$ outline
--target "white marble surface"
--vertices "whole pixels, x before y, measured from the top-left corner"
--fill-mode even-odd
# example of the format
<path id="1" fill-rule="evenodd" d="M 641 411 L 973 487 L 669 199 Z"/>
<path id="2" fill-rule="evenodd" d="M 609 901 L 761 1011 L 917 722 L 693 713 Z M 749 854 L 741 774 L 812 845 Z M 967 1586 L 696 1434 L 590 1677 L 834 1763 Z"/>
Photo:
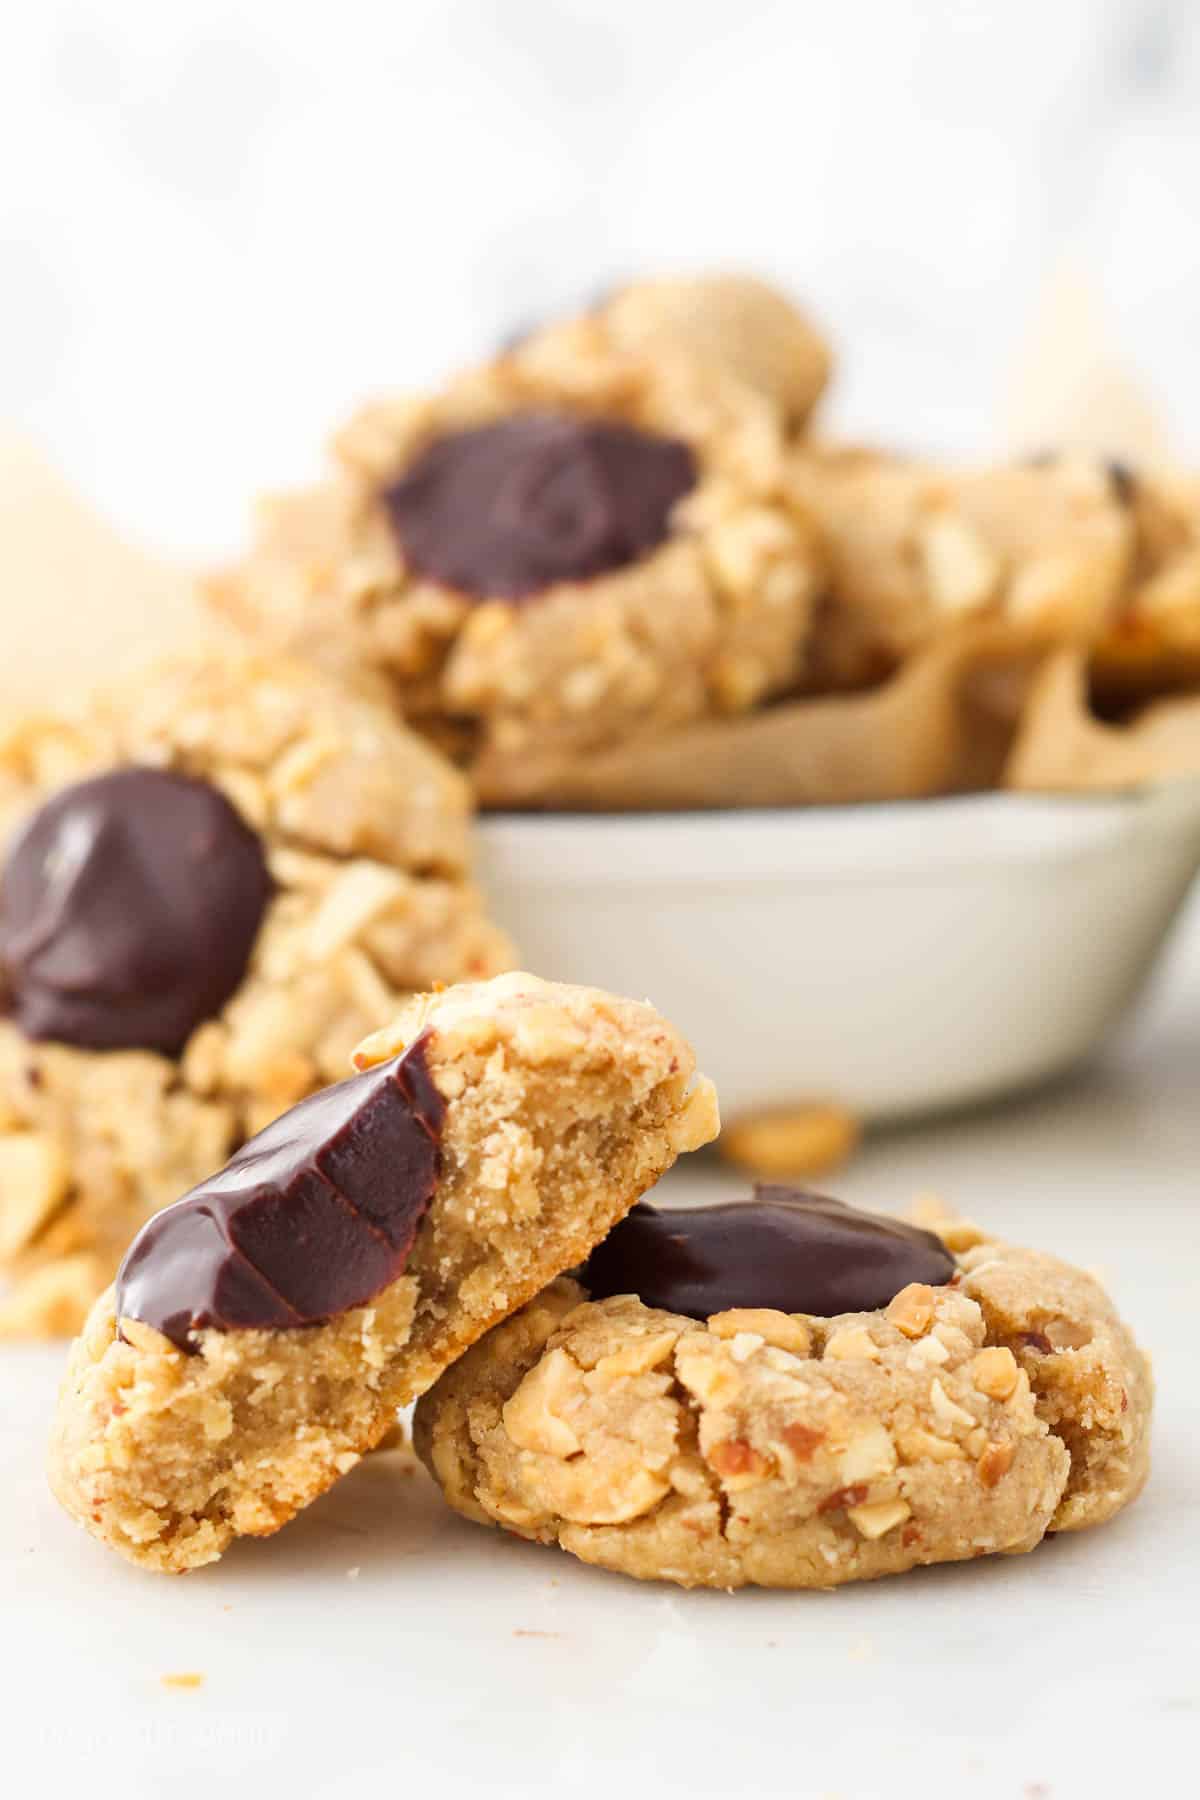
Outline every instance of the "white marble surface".
<path id="1" fill-rule="evenodd" d="M 654 265 L 741 261 L 791 281 L 835 330 L 844 362 L 835 410 L 847 427 L 921 444 L 983 448 L 1002 409 L 1004 383 L 1050 271 L 1069 254 L 1097 285 L 1117 333 L 1160 396 L 1182 447 L 1200 452 L 1195 224 L 1200 158 L 1200 11 L 1181 0 L 839 0 L 657 0 L 412 0 L 319 7 L 230 0 L 46 0 L 10 11 L 0 63 L 0 415 L 28 428 L 115 521 L 171 549 L 204 554 L 239 541 L 252 491 L 310 474 L 324 433 L 355 397 L 384 385 L 420 382 L 522 319 L 570 301 L 616 275 Z"/>
<path id="2" fill-rule="evenodd" d="M 345 1800 L 369 1791 L 508 1796 L 650 1794 L 804 1800 L 1084 1800 L 1188 1793 L 1200 1741 L 1200 1673 L 1194 1647 L 1200 1571 L 1194 1515 L 1200 1484 L 1200 1408 L 1197 1403 L 1197 1167 L 1200 1162 L 1200 908 L 1194 908 L 1145 1014 L 1088 1076 L 1002 1111 L 879 1138 L 838 1186 L 848 1197 L 898 1207 L 931 1185 L 1014 1236 L 1099 1267 L 1155 1356 L 1160 1391 L 1154 1477 L 1139 1505 L 1104 1531 L 1054 1540 L 1030 1556 L 925 1572 L 824 1595 L 686 1593 L 628 1582 L 453 1519 L 422 1474 L 399 1475 L 395 1456 L 374 1458 L 275 1540 L 237 1546 L 219 1566 L 181 1580 L 142 1575 L 115 1562 L 58 1513 L 45 1488 L 40 1457 L 62 1350 L 5 1350 L 0 1359 L 0 1688 L 4 1698 L 4 1791 L 121 1800 L 257 1800 L 276 1793 Z M 671 1183 L 676 1197 L 726 1186 L 716 1170 L 692 1167 Z M 164 1688 L 165 1673 L 202 1674 L 194 1691 Z"/>

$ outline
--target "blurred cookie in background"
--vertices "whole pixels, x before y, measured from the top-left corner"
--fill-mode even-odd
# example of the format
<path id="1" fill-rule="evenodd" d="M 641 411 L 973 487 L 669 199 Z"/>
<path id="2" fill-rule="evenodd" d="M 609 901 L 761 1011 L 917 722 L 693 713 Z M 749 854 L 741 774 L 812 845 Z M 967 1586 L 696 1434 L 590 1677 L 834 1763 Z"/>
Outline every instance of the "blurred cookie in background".
<path id="1" fill-rule="evenodd" d="M 832 353 L 827 339 L 787 295 L 763 281 L 743 274 L 651 278 L 616 288 L 597 308 L 615 339 L 626 347 L 647 350 L 682 349 L 719 365 L 779 408 L 785 428 L 791 433 L 805 428 L 826 387 L 832 370 Z"/>
<path id="2" fill-rule="evenodd" d="M 1034 642 L 1095 641 L 1118 618 L 1132 578 L 1138 549 L 1137 524 L 1124 474 L 1092 459 L 1051 457 L 1034 463 L 978 469 L 950 468 L 886 453 L 817 445 L 799 450 L 792 466 L 797 487 L 819 522 L 829 557 L 829 600 L 814 647 L 812 683 L 818 689 L 867 685 L 966 620 L 987 619 L 1007 625 L 1016 637 Z"/>
<path id="3" fill-rule="evenodd" d="M 488 921 L 470 878 L 471 796 L 460 775 L 389 713 L 299 664 L 205 650 L 121 680 L 72 713 L 15 720 L 0 739 L 0 959 L 6 1015 L 0 1022 L 0 1266 L 14 1283 L 0 1306 L 0 1333 L 72 1332 L 109 1278 L 132 1232 L 286 1107 L 343 1073 L 353 1043 L 391 1016 L 402 996 L 435 983 L 487 976 L 511 964 L 509 942 Z"/>
<path id="4" fill-rule="evenodd" d="M 534 331 L 508 352 L 430 395 L 369 406 L 335 439 L 336 474 L 317 490 L 264 503 L 252 555 L 208 588 L 216 609 L 245 628 L 386 691 L 408 720 L 459 755 L 485 805 L 538 803 L 556 766 L 707 718 L 740 715 L 793 688 L 803 675 L 822 562 L 807 510 L 787 478 L 785 418 L 807 408 L 821 384 L 807 330 L 769 291 L 718 286 L 711 310 L 693 304 L 704 283 L 626 288 L 597 311 Z M 776 327 L 757 342 L 756 308 Z M 681 307 L 695 330 L 671 323 Z"/>

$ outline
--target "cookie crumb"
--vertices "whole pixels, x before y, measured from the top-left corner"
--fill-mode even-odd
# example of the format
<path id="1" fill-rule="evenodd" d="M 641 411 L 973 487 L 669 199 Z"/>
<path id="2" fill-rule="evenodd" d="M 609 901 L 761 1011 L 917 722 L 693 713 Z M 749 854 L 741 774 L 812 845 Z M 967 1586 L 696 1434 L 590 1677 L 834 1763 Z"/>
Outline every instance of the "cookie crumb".
<path id="1" fill-rule="evenodd" d="M 356 1565 L 349 1568 L 346 1572 L 348 1579 L 353 1580 L 357 1579 L 361 1573 L 361 1566 Z"/>
<path id="2" fill-rule="evenodd" d="M 160 1679 L 162 1685 L 166 1688 L 174 1690 L 195 1690 L 200 1688 L 204 1685 L 206 1677 L 203 1673 L 195 1672 L 178 1672 L 165 1674 Z"/>
<path id="3" fill-rule="evenodd" d="M 727 1126 L 718 1141 L 718 1150 L 724 1159 L 764 1177 L 799 1177 L 823 1174 L 846 1164 L 858 1146 L 861 1130 L 860 1121 L 846 1109 L 835 1104 L 811 1102 L 737 1119 Z"/>

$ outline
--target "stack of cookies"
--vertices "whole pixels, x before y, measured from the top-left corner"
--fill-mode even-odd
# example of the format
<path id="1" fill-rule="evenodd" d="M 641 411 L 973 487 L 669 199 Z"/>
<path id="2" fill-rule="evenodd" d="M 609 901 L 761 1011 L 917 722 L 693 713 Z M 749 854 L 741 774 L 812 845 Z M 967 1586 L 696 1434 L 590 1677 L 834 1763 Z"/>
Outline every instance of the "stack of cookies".
<path id="1" fill-rule="evenodd" d="M 760 282 L 723 277 L 639 282 L 525 338 L 431 395 L 367 408 L 336 439 L 336 471 L 317 490 L 265 505 L 254 551 L 208 591 L 242 636 L 100 686 L 73 710 L 15 720 L 0 733 L 0 1273 L 0 1332 L 77 1332 L 52 1445 L 52 1485 L 69 1513 L 136 1564 L 176 1572 L 213 1562 L 236 1537 L 272 1534 L 395 1431 L 397 1410 L 417 1401 L 416 1444 L 453 1508 L 605 1567 L 686 1585 L 816 1587 L 1037 1544 L 1047 1532 L 1101 1524 L 1137 1495 L 1147 1474 L 1151 1387 L 1147 1361 L 1091 1276 L 950 1218 L 903 1223 L 792 1189 L 764 1188 L 740 1204 L 662 1213 L 640 1199 L 679 1156 L 716 1138 L 717 1099 L 680 1034 L 648 1004 L 519 974 L 471 879 L 475 807 L 738 807 L 918 795 L 971 787 L 1133 781 L 1192 766 L 1189 701 L 1164 697 L 1200 678 L 1200 495 L 1168 478 L 1054 455 L 1019 467 L 966 473 L 821 441 L 811 422 L 831 361 L 810 321 Z"/>
<path id="2" fill-rule="evenodd" d="M 811 422 L 831 366 L 822 336 L 784 297 L 750 278 L 716 277 L 638 282 L 605 297 L 580 317 L 543 326 L 431 395 L 371 405 L 335 438 L 333 474 L 318 489 L 264 503 L 253 553 L 210 585 L 215 607 L 261 640 L 299 650 L 380 693 L 462 764 L 483 806 L 623 809 L 771 805 L 884 799 L 994 787 L 1115 787 L 1200 768 L 1200 703 L 1184 698 L 1200 684 L 1200 492 L 1190 478 L 1049 449 L 1021 464 L 972 470 L 825 440 Z"/>
<path id="3" fill-rule="evenodd" d="M 1101 1525 L 1138 1494 L 1148 1471 L 1150 1368 L 1096 1280 L 1052 1257 L 1008 1246 L 960 1220 L 934 1217 L 931 1230 L 785 1188 L 763 1188 L 741 1203 L 662 1212 L 637 1200 L 677 1157 L 716 1135 L 716 1097 L 678 1033 L 649 1006 L 516 974 L 417 1000 L 357 1052 L 358 1074 L 290 1110 L 187 1196 L 143 1227 L 73 1350 L 59 1405 L 50 1476 L 61 1503 L 94 1535 L 145 1568 L 180 1572 L 214 1561 L 236 1536 L 272 1534 L 390 1433 L 397 1407 L 417 1398 L 416 1445 L 452 1506 L 467 1517 L 641 1578 L 714 1586 L 830 1587 L 930 1563 L 1031 1550 L 1046 1533 Z"/>
<path id="4" fill-rule="evenodd" d="M 0 738 L 0 826 L 6 846 L 0 888 L 0 951 L 6 1008 L 0 1022 L 0 1266 L 10 1285 L 0 1305 L 0 1335 L 74 1332 L 113 1273 L 132 1233 L 287 1106 L 342 1075 L 355 1042 L 393 1016 L 403 996 L 437 981 L 483 978 L 512 964 L 511 945 L 488 920 L 471 878 L 471 793 L 463 777 L 390 711 L 304 664 L 274 655 L 196 651 L 101 688 L 72 712 L 16 720 Z"/>

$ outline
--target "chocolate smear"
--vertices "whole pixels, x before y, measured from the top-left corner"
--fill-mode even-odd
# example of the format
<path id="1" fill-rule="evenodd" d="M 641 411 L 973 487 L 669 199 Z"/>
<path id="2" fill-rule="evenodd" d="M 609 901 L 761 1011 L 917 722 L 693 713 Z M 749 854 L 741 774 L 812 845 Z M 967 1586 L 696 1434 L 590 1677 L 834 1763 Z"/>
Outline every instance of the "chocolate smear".
<path id="1" fill-rule="evenodd" d="M 759 1184 L 750 1200 L 666 1211 L 641 1202 L 592 1252 L 579 1278 L 594 1299 L 634 1293 L 647 1305 L 699 1319 L 732 1308 L 764 1308 L 824 1317 L 883 1308 L 910 1282 L 944 1286 L 956 1272 L 955 1260 L 934 1234 L 890 1217 L 867 1212 L 797 1188 Z"/>
<path id="2" fill-rule="evenodd" d="M 223 1169 L 146 1223 L 125 1256 L 117 1279 L 117 1316 L 150 1324 L 186 1352 L 197 1349 L 191 1334 L 204 1329 L 286 1329 L 314 1325 L 368 1303 L 403 1272 L 414 1238 L 438 1184 L 444 1103 L 428 1072 L 423 1036 L 403 1054 L 309 1097 L 248 1141 Z"/>

